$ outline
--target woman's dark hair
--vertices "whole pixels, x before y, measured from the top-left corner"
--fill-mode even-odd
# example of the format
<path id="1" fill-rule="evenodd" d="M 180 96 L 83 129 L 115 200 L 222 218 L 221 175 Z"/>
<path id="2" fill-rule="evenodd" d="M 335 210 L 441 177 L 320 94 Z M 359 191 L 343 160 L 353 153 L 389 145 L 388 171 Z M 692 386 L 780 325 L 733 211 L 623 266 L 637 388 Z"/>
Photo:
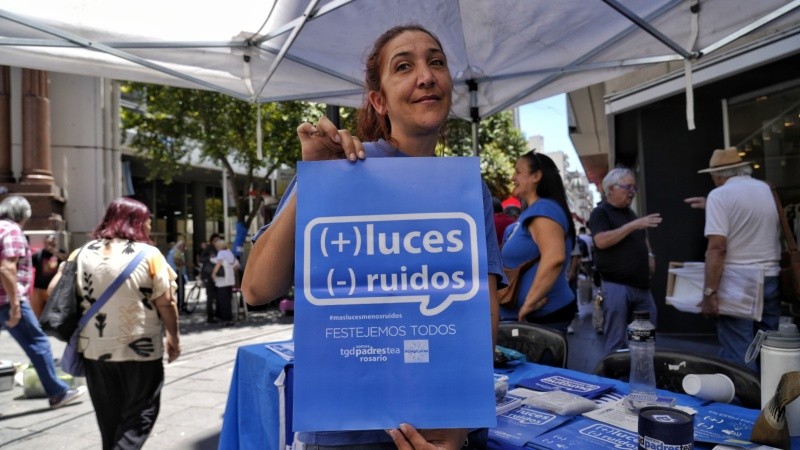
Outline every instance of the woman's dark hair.
<path id="1" fill-rule="evenodd" d="M 361 107 L 358 111 L 357 118 L 357 135 L 366 142 L 382 139 L 393 143 L 391 137 L 391 124 L 388 115 L 379 115 L 369 101 L 368 93 L 372 91 L 381 92 L 382 88 L 381 81 L 381 58 L 384 47 L 395 38 L 405 32 L 412 31 L 418 31 L 428 34 L 434 40 L 441 50 L 443 50 L 440 40 L 432 33 L 420 25 L 416 24 L 408 24 L 391 28 L 376 39 L 366 61 L 365 68 L 365 92 Z"/>
<path id="2" fill-rule="evenodd" d="M 145 227 L 148 219 L 150 219 L 150 211 L 144 204 L 136 200 L 125 197 L 120 197 L 111 202 L 107 209 L 104 217 L 102 221 L 92 233 L 92 237 L 96 239 L 110 239 L 117 238 L 140 242 L 152 243 Z"/>
<path id="3" fill-rule="evenodd" d="M 539 169 L 542 173 L 542 178 L 537 186 L 536 191 L 537 196 L 541 198 L 547 198 L 555 201 L 560 205 L 566 216 L 568 224 L 568 231 L 567 235 L 574 244 L 576 235 L 572 214 L 567 203 L 566 193 L 561 176 L 557 167 L 551 158 L 543 154 L 531 151 L 519 157 L 527 162 L 531 173 L 535 173 Z"/>

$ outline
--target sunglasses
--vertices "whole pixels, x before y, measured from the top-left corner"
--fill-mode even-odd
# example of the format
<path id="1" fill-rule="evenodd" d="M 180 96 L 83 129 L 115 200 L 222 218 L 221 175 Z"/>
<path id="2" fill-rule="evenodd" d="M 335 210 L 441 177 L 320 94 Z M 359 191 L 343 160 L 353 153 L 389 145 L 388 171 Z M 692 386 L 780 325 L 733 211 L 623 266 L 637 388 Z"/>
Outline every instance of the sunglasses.
<path id="1" fill-rule="evenodd" d="M 618 184 L 620 183 L 614 185 L 618 187 L 624 189 L 633 194 L 634 194 L 638 191 L 638 187 L 634 184 Z"/>

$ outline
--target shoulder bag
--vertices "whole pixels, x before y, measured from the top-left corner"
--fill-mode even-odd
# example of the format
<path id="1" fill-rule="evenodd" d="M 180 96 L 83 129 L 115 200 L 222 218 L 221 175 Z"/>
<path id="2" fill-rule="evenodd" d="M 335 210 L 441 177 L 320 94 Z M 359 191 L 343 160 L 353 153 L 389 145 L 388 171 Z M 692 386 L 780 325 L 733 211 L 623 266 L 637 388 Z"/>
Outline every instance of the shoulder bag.
<path id="1" fill-rule="evenodd" d="M 90 308 L 80 319 L 75 330 L 71 336 L 62 356 L 61 363 L 61 367 L 65 372 L 74 376 L 84 376 L 84 370 L 83 357 L 77 348 L 80 332 L 126 280 L 145 256 L 146 250 L 143 250 L 138 253 L 96 301 L 92 305 Z"/>
<path id="2" fill-rule="evenodd" d="M 800 298 L 800 255 L 794 235 L 788 223 L 785 212 L 775 187 L 771 186 L 772 191 L 781 224 L 783 237 L 786 243 L 786 249 L 782 251 L 780 262 L 780 291 L 783 298 L 795 304 Z"/>
<path id="3" fill-rule="evenodd" d="M 44 333 L 66 343 L 77 328 L 80 316 L 79 309 L 79 300 L 77 292 L 77 260 L 83 248 L 82 246 L 75 259 L 65 261 L 61 275 L 46 303 L 39 320 L 39 324 Z"/>
<path id="4" fill-rule="evenodd" d="M 515 308 L 520 288 L 521 279 L 524 273 L 538 262 L 540 258 L 540 255 L 535 258 L 524 262 L 517 267 L 512 269 L 503 268 L 508 284 L 505 288 L 498 289 L 497 294 L 499 303 L 503 308 L 513 309 Z"/>

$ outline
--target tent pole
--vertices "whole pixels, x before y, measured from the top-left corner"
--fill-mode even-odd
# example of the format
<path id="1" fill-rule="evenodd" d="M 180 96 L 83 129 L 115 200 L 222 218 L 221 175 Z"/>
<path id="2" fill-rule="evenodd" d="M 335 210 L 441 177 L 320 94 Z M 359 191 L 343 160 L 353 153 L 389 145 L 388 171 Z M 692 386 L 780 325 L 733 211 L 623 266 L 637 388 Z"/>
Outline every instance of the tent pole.
<path id="1" fill-rule="evenodd" d="M 473 79 L 466 80 L 466 81 L 470 94 L 470 114 L 471 118 L 472 140 L 473 156 L 479 156 L 480 152 L 479 141 L 479 127 L 480 117 L 477 97 L 478 89 L 478 85 L 477 81 Z"/>
<path id="2" fill-rule="evenodd" d="M 638 26 L 643 30 L 671 49 L 676 53 L 687 59 L 695 58 L 697 53 L 691 53 L 685 50 L 672 40 L 650 24 L 649 22 L 643 19 L 625 7 L 615 0 L 602 0 L 602 1 Z"/>
<path id="3" fill-rule="evenodd" d="M 337 129 L 341 129 L 341 124 L 340 109 L 338 105 L 326 104 L 326 115 L 336 127 Z"/>

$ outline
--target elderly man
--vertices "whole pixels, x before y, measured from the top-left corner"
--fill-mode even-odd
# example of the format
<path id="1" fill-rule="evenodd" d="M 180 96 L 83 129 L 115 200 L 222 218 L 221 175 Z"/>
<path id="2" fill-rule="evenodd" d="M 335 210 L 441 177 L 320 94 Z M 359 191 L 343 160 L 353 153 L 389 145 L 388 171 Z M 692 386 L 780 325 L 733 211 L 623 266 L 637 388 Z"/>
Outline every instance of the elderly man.
<path id="1" fill-rule="evenodd" d="M 0 321 L 29 357 L 49 398 L 50 408 L 57 408 L 76 401 L 86 392 L 86 388 L 82 386 L 77 389 L 72 389 L 57 377 L 48 336 L 41 329 L 38 321 L 28 302 L 28 295 L 32 281 L 31 254 L 27 241 L 21 228 L 31 216 L 31 206 L 25 198 L 11 195 L 0 203 Z"/>
<path id="2" fill-rule="evenodd" d="M 704 233 L 708 240 L 705 261 L 704 291 L 701 305 L 704 316 L 718 317 L 717 333 L 721 348 L 719 357 L 758 371 L 756 362 L 745 363 L 744 354 L 759 329 L 777 330 L 781 311 L 779 290 L 780 224 L 772 193 L 769 184 L 751 177 L 752 169 L 748 162 L 742 161 L 737 148 L 715 149 L 710 161 L 710 167 L 697 173 L 709 173 L 715 186 L 706 199 L 699 197 L 684 199 L 691 207 L 704 208 L 706 220 Z M 763 313 L 761 322 L 720 315 L 717 292 L 725 265 L 762 266 L 765 272 Z"/>
<path id="3" fill-rule="evenodd" d="M 656 323 L 657 311 L 650 289 L 650 279 L 655 267 L 655 262 L 646 233 L 647 228 L 656 227 L 663 221 L 659 214 L 650 214 L 639 218 L 630 206 L 638 189 L 633 172 L 626 168 L 617 168 L 610 171 L 601 182 L 606 198 L 592 211 L 589 222 L 595 248 L 595 266 L 602 279 L 603 305 L 603 331 L 605 335 L 605 351 L 609 353 L 626 347 L 627 343 L 626 329 L 634 310 L 644 310 L 649 312 L 651 322 Z"/>

